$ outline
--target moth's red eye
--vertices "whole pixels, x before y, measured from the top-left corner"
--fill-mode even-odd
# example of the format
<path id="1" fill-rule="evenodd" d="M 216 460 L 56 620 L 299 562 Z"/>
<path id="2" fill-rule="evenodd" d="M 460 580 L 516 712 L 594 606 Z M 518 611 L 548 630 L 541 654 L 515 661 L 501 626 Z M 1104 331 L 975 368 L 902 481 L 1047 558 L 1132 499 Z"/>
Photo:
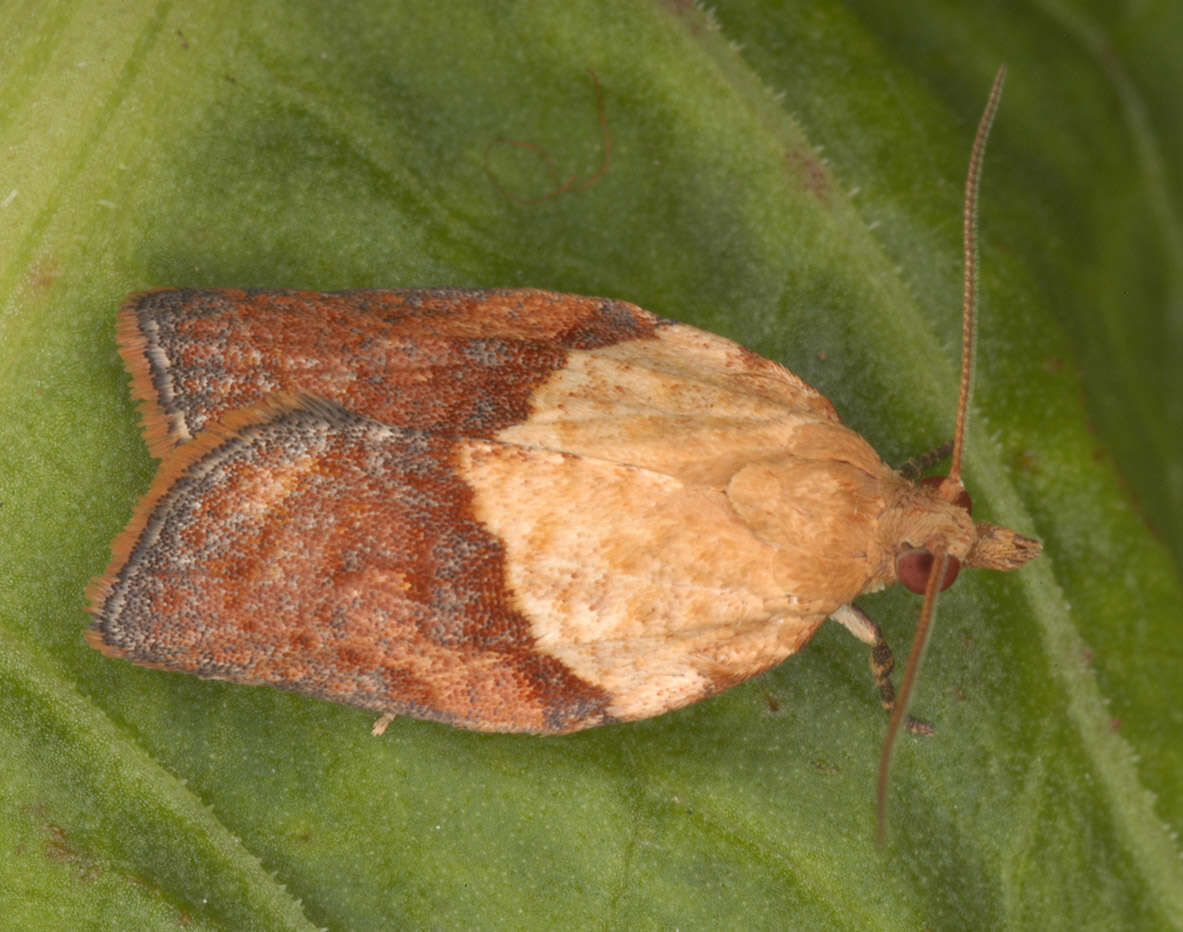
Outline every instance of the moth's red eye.
<path id="1" fill-rule="evenodd" d="M 963 508 L 972 515 L 972 501 L 967 491 L 963 488 L 953 503 Z M 946 477 L 938 476 L 931 476 L 920 479 L 919 484 L 923 486 L 928 486 L 937 487 L 943 482 Z"/>
<path id="2" fill-rule="evenodd" d="M 933 557 L 927 549 L 911 549 L 903 552 L 897 558 L 896 568 L 899 581 L 910 590 L 919 594 L 925 594 L 928 579 L 932 571 Z M 952 585 L 960 570 L 960 561 L 954 557 L 947 557 L 944 578 L 938 587 L 942 591 Z"/>

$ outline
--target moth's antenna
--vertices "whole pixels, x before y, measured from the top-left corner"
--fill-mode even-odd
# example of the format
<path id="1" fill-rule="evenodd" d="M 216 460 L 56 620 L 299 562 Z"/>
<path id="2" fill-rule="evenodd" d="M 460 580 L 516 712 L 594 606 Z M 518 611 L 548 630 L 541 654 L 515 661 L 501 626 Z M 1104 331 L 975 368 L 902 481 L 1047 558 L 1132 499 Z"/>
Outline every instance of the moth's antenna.
<path id="1" fill-rule="evenodd" d="M 1000 100 L 1006 69 L 1002 65 L 997 73 L 972 146 L 966 182 L 963 215 L 964 268 L 963 287 L 962 366 L 951 467 L 940 487 L 942 495 L 952 501 L 964 492 L 960 477 L 968 407 L 972 381 L 977 279 L 977 201 L 985 146 Z M 910 697 L 926 649 L 939 591 L 946 572 L 947 555 L 944 546 L 939 543 L 931 548 L 932 563 L 925 589 L 924 600 L 914 639 L 898 694 L 895 699 L 880 762 L 877 786 L 877 816 L 876 843 L 883 844 L 886 824 L 886 793 L 893 754 L 899 731 L 907 716 Z"/>
<path id="2" fill-rule="evenodd" d="M 947 558 L 943 548 L 938 548 L 933 554 L 932 570 L 928 578 L 923 605 L 901 685 L 894 702 L 880 763 L 877 785 L 877 809 L 876 844 L 881 846 L 885 838 L 886 822 L 886 795 L 891 762 L 899 730 L 906 717 L 910 696 L 926 647 L 940 589 L 940 582 L 944 577 Z"/>
<path id="3" fill-rule="evenodd" d="M 951 465 L 948 478 L 959 484 L 974 361 L 974 341 L 977 283 L 977 209 L 982 163 L 987 140 L 999 104 L 1006 73 L 1006 66 L 1001 66 L 996 75 L 972 146 L 966 182 L 963 212 L 963 302 L 961 378 Z"/>

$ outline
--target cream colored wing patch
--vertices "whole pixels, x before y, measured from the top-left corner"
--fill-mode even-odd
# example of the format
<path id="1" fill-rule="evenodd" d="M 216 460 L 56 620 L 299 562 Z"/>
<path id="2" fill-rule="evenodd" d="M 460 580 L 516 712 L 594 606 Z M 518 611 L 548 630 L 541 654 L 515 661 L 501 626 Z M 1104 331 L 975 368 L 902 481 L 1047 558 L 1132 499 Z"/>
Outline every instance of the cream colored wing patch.
<path id="1" fill-rule="evenodd" d="M 793 556 L 759 539 L 735 511 L 724 489 L 689 484 L 661 473 L 589 457 L 483 441 L 463 441 L 458 449 L 458 473 L 474 492 L 473 513 L 505 546 L 507 586 L 515 607 L 531 624 L 538 650 L 563 661 L 578 677 L 605 690 L 614 699 L 609 713 L 620 719 L 641 718 L 692 702 L 776 664 L 797 649 L 836 606 L 796 594 L 799 584 Z"/>

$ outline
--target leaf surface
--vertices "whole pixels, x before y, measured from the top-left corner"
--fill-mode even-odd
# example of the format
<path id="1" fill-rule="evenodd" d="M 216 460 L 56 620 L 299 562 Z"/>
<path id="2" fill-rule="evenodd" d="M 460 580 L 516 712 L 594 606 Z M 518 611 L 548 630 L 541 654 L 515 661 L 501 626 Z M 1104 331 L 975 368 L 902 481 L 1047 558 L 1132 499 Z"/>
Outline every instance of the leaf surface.
<path id="1" fill-rule="evenodd" d="M 0 915 L 23 927 L 492 927 L 713 928 L 1172 927 L 1183 913 L 1183 710 L 1179 638 L 1183 604 L 1183 239 L 1180 235 L 1182 14 L 1165 1 L 1114 13 L 1097 3 L 969 8 L 922 2 L 903 17 L 883 4 L 726 2 L 710 16 L 685 2 L 115 4 L 83 1 L 0 5 L 5 30 L 0 77 L 0 516 L 0 755 Z M 111 661 L 84 646 L 84 590 L 153 474 L 114 345 L 113 315 L 125 293 L 159 285 L 312 288 L 529 286 L 617 297 L 724 334 L 784 363 L 824 392 L 890 463 L 935 446 L 951 435 L 958 354 L 961 186 L 971 138 L 994 71 L 1005 60 L 1011 73 L 986 164 L 981 214 L 982 310 L 967 476 L 977 515 L 1043 538 L 1046 555 L 1010 578 L 966 573 L 944 599 L 914 706 L 939 732 L 897 753 L 887 850 L 873 848 L 873 777 L 885 727 L 861 645 L 828 624 L 797 657 L 720 697 L 655 720 L 553 739 L 479 735 L 403 720 L 375 741 L 366 713 L 271 690 L 208 682 Z M 905 654 L 919 600 L 894 590 L 864 601 Z M 600 86 L 612 155 L 601 175 L 603 142 L 591 70 Z M 546 155 L 570 190 L 554 196 Z"/>

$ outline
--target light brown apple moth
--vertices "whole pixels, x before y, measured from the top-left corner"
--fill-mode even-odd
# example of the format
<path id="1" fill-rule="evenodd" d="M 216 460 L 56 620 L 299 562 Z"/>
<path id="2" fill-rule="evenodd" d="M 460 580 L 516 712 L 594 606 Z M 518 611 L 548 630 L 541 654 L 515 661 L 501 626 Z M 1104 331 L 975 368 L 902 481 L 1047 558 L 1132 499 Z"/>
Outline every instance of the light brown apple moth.
<path id="1" fill-rule="evenodd" d="M 539 291 L 156 291 L 131 296 L 120 313 L 116 335 L 142 408 L 148 448 L 164 462 L 91 592 L 91 645 L 135 663 L 243 683 L 271 685 L 380 712 L 378 731 L 396 714 L 435 720 L 470 729 L 554 734 L 654 716 L 705 698 L 782 662 L 832 616 L 869 644 L 885 705 L 892 705 L 891 656 L 875 624 L 852 604 L 859 595 L 899 582 L 926 596 L 920 632 L 890 729 L 898 730 L 939 582 L 947 586 L 960 565 L 1011 571 L 1038 553 L 1039 543 L 1007 529 L 972 521 L 960 474 L 972 331 L 973 247 L 968 237 L 965 367 L 950 476 L 916 483 L 886 466 L 861 436 L 842 425 L 831 402 L 788 370 L 722 337 L 663 319 L 624 302 Z M 965 227 L 970 238 L 982 143 L 999 94 L 996 82 L 971 161 Z"/>

